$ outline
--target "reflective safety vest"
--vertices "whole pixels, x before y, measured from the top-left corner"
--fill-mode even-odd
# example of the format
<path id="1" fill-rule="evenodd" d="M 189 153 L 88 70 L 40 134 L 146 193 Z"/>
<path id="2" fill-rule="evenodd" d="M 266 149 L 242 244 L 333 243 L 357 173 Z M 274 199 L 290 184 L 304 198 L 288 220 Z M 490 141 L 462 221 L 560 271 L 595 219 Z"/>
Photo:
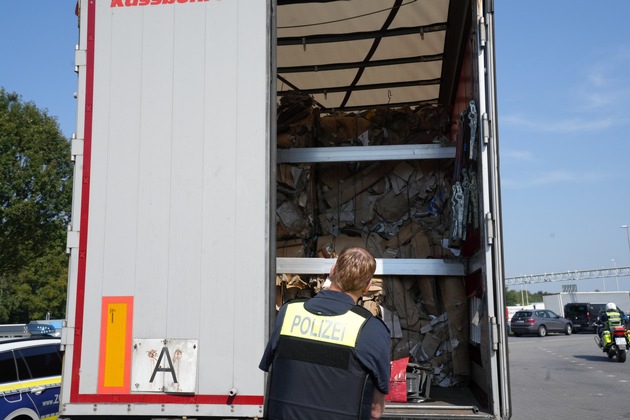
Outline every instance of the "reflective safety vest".
<path id="1" fill-rule="evenodd" d="M 357 360 L 355 353 L 356 344 L 363 327 L 372 314 L 363 307 L 355 306 L 344 313 L 337 315 L 322 315 L 310 312 L 304 306 L 305 300 L 298 300 L 287 304 L 277 348 L 271 368 L 271 384 L 268 399 L 268 419 L 333 420 L 370 419 L 373 385 L 368 373 Z"/>
<path id="2" fill-rule="evenodd" d="M 608 329 L 615 326 L 621 326 L 622 324 L 620 312 L 612 311 L 610 312 L 606 312 L 607 317 L 606 326 Z"/>

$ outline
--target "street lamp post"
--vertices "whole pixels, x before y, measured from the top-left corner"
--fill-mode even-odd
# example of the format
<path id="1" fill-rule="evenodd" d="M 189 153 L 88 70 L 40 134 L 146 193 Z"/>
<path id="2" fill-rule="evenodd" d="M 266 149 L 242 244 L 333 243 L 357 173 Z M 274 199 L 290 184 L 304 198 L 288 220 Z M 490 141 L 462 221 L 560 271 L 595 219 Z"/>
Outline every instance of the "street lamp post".
<path id="1" fill-rule="evenodd" d="M 626 229 L 628 244 L 628 248 L 630 253 L 630 232 L 629 225 L 625 224 L 627 225 L 621 225 L 621 228 Z"/>
<path id="2" fill-rule="evenodd" d="M 615 273 L 617 289 L 618 291 L 620 290 L 619 288 L 618 273 L 616 272 L 617 270 L 615 259 L 611 259 L 614 268 L 616 273 Z"/>

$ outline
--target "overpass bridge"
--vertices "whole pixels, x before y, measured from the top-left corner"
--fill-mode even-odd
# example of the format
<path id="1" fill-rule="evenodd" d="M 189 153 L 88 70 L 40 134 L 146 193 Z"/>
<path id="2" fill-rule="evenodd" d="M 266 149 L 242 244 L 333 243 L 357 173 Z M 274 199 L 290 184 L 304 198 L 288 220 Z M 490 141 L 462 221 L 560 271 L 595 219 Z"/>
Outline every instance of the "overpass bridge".
<path id="1" fill-rule="evenodd" d="M 626 277 L 630 276 L 630 267 L 618 267 L 614 268 L 605 268 L 593 270 L 581 270 L 553 273 L 549 273 L 534 275 L 525 275 L 505 278 L 505 286 L 510 286 L 526 284 L 544 283 L 553 282 L 572 281 L 593 279 L 617 277 Z"/>

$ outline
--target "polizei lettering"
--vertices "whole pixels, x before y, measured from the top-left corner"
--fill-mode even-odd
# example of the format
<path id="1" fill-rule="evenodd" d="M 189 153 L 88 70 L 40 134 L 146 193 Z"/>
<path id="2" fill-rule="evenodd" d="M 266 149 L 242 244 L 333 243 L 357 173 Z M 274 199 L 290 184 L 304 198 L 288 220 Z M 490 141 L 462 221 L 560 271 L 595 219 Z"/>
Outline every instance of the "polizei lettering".
<path id="1" fill-rule="evenodd" d="M 330 319 L 295 315 L 291 324 L 290 332 L 293 334 L 298 334 L 306 337 L 321 338 L 339 342 L 343 342 L 347 326 L 345 323 Z"/>
<path id="2" fill-rule="evenodd" d="M 110 8 L 119 7 L 125 7 L 146 6 L 167 5 L 171 4 L 196 3 L 201 3 L 208 2 L 211 0 L 111 0 Z M 219 1 L 221 0 L 214 0 Z"/>
<path id="3" fill-rule="evenodd" d="M 286 313 L 282 325 L 280 334 L 284 336 L 291 336 L 296 338 L 316 341 L 327 342 L 333 344 L 351 347 L 355 347 L 359 333 L 363 325 L 367 318 L 356 313 L 350 310 L 345 313 L 327 316 L 310 312 L 304 308 L 304 302 L 287 303 Z"/>

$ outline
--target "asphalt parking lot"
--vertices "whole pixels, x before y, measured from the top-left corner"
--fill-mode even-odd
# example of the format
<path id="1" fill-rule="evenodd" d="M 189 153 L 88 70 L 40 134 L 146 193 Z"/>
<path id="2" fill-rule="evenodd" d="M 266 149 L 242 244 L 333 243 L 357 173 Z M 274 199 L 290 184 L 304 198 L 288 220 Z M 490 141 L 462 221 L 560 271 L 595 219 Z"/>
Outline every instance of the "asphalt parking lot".
<path id="1" fill-rule="evenodd" d="M 568 335 L 550 335 L 546 337 L 528 336 L 516 337 L 510 336 L 508 340 L 512 406 L 512 419 L 517 420 L 546 419 L 630 419 L 630 405 L 627 400 L 630 395 L 630 362 L 621 363 L 609 359 L 597 346 L 594 341 L 594 334 L 586 333 Z"/>

